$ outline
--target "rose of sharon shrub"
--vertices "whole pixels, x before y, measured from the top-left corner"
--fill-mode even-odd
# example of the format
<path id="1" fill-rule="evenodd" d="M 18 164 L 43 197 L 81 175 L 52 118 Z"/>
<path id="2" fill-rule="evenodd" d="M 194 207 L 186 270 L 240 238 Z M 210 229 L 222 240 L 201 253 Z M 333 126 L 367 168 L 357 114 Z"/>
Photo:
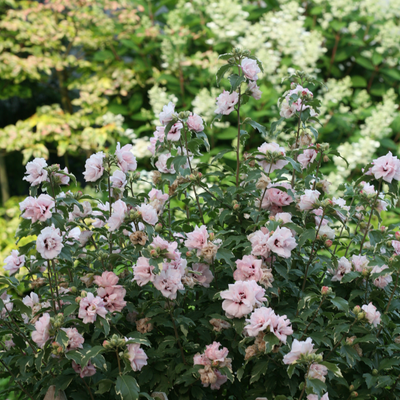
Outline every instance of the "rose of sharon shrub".
<path id="1" fill-rule="evenodd" d="M 173 102 L 164 106 L 159 116 L 160 124 L 149 144 L 153 157 L 152 187 L 147 194 L 131 195 L 141 179 L 131 145 L 118 143 L 115 152 L 92 154 L 87 161 L 83 179 L 97 187 L 98 198 L 73 191 L 74 175 L 38 158 L 27 164 L 27 179 L 31 184 L 31 193 L 21 204 L 22 219 L 16 238 L 25 242 L 5 260 L 6 276 L 1 276 L 2 376 L 11 378 L 11 390 L 18 390 L 22 398 L 42 398 L 52 384 L 64 391 L 68 399 L 128 400 L 158 396 L 171 399 L 280 399 L 397 399 L 400 395 L 398 354 L 400 339 L 399 299 L 400 235 L 396 225 L 380 226 L 380 214 L 398 204 L 399 161 L 391 153 L 365 164 L 363 178 L 343 186 L 340 193 L 329 193 L 329 183 L 322 174 L 325 159 L 337 154 L 325 143 L 312 143 L 309 130 L 317 136 L 319 103 L 308 87 L 319 83 L 301 71 L 289 76 L 290 88 L 279 101 L 281 115 L 293 121 L 297 136 L 285 144 L 267 135 L 265 143 L 253 152 L 241 155 L 249 129 L 265 134 L 265 128 L 244 115 L 242 106 L 257 101 L 262 64 L 248 52 L 237 49 L 221 58 L 228 61 L 218 73 L 218 83 L 228 70 L 231 89 L 222 89 L 217 101 L 217 119 L 235 112 L 235 122 L 239 122 L 235 166 L 223 156 L 232 149 L 224 149 L 207 164 L 200 162 L 201 152 L 209 149 L 203 118 L 192 111 L 177 111 Z M 62 186 L 71 184 L 66 192 Z"/>

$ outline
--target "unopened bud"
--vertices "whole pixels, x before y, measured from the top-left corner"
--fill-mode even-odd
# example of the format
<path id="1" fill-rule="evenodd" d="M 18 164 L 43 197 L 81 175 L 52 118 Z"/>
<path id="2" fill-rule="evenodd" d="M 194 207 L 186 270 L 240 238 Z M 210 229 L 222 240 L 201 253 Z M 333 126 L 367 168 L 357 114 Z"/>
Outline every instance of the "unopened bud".
<path id="1" fill-rule="evenodd" d="M 358 397 L 358 393 L 355 391 L 351 393 L 351 397 L 354 398 Z"/>
<path id="2" fill-rule="evenodd" d="M 355 390 L 355 386 L 354 385 L 350 385 L 349 388 L 350 392 L 353 392 Z"/>
<path id="3" fill-rule="evenodd" d="M 290 87 L 292 90 L 296 88 L 296 86 L 297 86 L 295 82 L 291 82 Z"/>
<path id="4" fill-rule="evenodd" d="M 325 246 L 328 248 L 332 246 L 333 245 L 333 241 L 329 239 L 325 241 Z"/>
<path id="5" fill-rule="evenodd" d="M 332 289 L 330 287 L 324 286 L 321 289 L 321 294 L 325 296 L 331 293 L 332 293 Z"/>
<path id="6" fill-rule="evenodd" d="M 381 232 L 385 232 L 386 228 L 385 226 L 381 226 L 380 228 Z"/>
<path id="7" fill-rule="evenodd" d="M 161 223 L 158 223 L 157 225 L 156 223 L 155 230 L 157 233 L 161 232 L 163 227 Z"/>
<path id="8" fill-rule="evenodd" d="M 377 369 L 373 369 L 372 371 L 372 375 L 375 376 L 377 376 L 379 373 Z"/>
<path id="9" fill-rule="evenodd" d="M 212 231 L 209 235 L 209 238 L 212 242 L 215 238 L 215 233 L 213 232 Z"/>
<path id="10" fill-rule="evenodd" d="M 353 308 L 353 312 L 356 316 L 357 315 L 361 312 L 361 307 L 358 305 Z"/>
<path id="11" fill-rule="evenodd" d="M 158 253 L 156 249 L 151 249 L 150 251 L 150 255 L 153 257 L 157 257 Z"/>
<path id="12" fill-rule="evenodd" d="M 70 292 L 73 294 L 77 292 L 77 288 L 74 286 L 73 285 L 70 289 Z"/>
<path id="13" fill-rule="evenodd" d="M 368 277 L 370 273 L 370 270 L 366 268 L 363 268 L 362 272 L 362 276 L 364 277 Z"/>
<path id="14" fill-rule="evenodd" d="M 186 254 L 187 257 L 192 257 L 192 255 L 193 255 L 191 251 L 187 251 Z"/>
<path id="15" fill-rule="evenodd" d="M 357 316 L 358 320 L 360 320 L 360 321 L 364 319 L 365 317 L 365 312 L 360 312 Z"/>
<path id="16" fill-rule="evenodd" d="M 400 231 L 396 231 L 395 234 L 396 239 L 400 239 Z"/>
<path id="17" fill-rule="evenodd" d="M 82 298 L 83 297 L 79 296 L 75 298 L 75 300 L 78 304 L 82 299 Z"/>
<path id="18" fill-rule="evenodd" d="M 234 204 L 233 209 L 236 210 L 240 209 L 240 204 Z"/>
<path id="19" fill-rule="evenodd" d="M 325 162 L 329 162 L 330 160 L 330 158 L 326 155 L 324 155 L 323 160 Z"/>

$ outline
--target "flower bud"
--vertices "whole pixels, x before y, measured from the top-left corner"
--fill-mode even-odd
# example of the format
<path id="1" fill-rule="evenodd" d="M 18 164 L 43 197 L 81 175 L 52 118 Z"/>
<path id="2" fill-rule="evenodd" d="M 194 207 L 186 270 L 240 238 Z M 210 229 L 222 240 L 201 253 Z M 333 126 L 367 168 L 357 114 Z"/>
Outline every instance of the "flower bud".
<path id="1" fill-rule="evenodd" d="M 296 87 L 297 85 L 295 82 L 291 82 L 290 87 L 293 91 Z"/>
<path id="2" fill-rule="evenodd" d="M 70 289 L 70 292 L 73 294 L 77 292 L 77 288 L 74 286 L 73 285 Z"/>
<path id="3" fill-rule="evenodd" d="M 82 299 L 82 298 L 83 297 L 79 296 L 75 298 L 75 300 L 78 304 Z"/>
<path id="4" fill-rule="evenodd" d="M 321 295 L 325 296 L 331 293 L 332 293 L 332 288 L 325 286 L 324 285 L 321 289 Z"/>
<path id="5" fill-rule="evenodd" d="M 355 389 L 354 385 L 350 385 L 349 388 L 350 392 L 353 392 Z"/>
<path id="6" fill-rule="evenodd" d="M 354 398 L 358 397 L 358 393 L 355 391 L 351 393 L 351 397 Z"/>
<path id="7" fill-rule="evenodd" d="M 366 278 L 369 276 L 370 272 L 370 270 L 366 268 L 363 268 L 362 272 L 362 276 Z"/>
<path id="8" fill-rule="evenodd" d="M 323 160 L 325 162 L 329 162 L 330 160 L 328 156 L 326 155 L 324 155 Z"/>
<path id="9" fill-rule="evenodd" d="M 157 225 L 156 223 L 155 230 L 157 233 L 161 232 L 163 227 L 161 223 L 158 223 Z"/>
<path id="10" fill-rule="evenodd" d="M 150 252 L 151 257 L 156 258 L 158 257 L 158 253 L 156 249 L 151 249 Z"/>
<path id="11" fill-rule="evenodd" d="M 87 292 L 83 290 L 82 292 L 81 290 L 81 297 L 86 297 L 87 296 Z"/>
<path id="12" fill-rule="evenodd" d="M 396 231 L 395 234 L 396 239 L 398 239 L 399 241 L 400 237 L 400 231 Z"/>
<path id="13" fill-rule="evenodd" d="M 385 232 L 386 228 L 385 226 L 381 226 L 380 228 L 381 232 Z"/>
<path id="14" fill-rule="evenodd" d="M 358 320 L 360 320 L 360 321 L 364 319 L 365 317 L 365 312 L 360 312 L 357 316 Z"/>
<path id="15" fill-rule="evenodd" d="M 236 210 L 240 209 L 240 204 L 234 204 L 233 209 Z"/>
<path id="16" fill-rule="evenodd" d="M 361 307 L 358 305 L 353 308 L 353 313 L 357 316 L 361 311 Z"/>
<path id="17" fill-rule="evenodd" d="M 192 257 L 193 253 L 191 251 L 187 251 L 186 253 L 186 257 Z"/>
<path id="18" fill-rule="evenodd" d="M 329 239 L 325 241 L 325 245 L 327 248 L 331 247 L 333 243 L 332 240 Z"/>
<path id="19" fill-rule="evenodd" d="M 372 375 L 375 376 L 377 376 L 379 373 L 377 369 L 373 369 L 372 371 Z"/>

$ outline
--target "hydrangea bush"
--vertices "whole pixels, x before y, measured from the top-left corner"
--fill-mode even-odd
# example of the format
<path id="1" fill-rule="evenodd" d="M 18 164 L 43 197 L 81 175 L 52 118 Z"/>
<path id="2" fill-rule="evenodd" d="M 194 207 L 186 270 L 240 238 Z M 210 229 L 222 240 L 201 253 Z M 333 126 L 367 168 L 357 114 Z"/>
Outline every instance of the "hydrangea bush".
<path id="1" fill-rule="evenodd" d="M 1 376 L 11 378 L 8 392 L 15 390 L 23 399 L 43 398 L 49 388 L 64 391 L 68 399 L 251 399 L 398 399 L 400 336 L 398 286 L 400 266 L 400 235 L 395 225 L 381 226 L 380 213 L 397 202 L 400 161 L 390 153 L 365 164 L 362 178 L 346 186 L 343 197 L 332 197 L 321 169 L 331 156 L 341 156 L 326 143 L 318 143 L 319 110 L 321 103 L 309 88 L 320 84 L 301 70 L 286 77 L 287 90 L 279 100 L 280 119 L 273 124 L 267 141 L 255 151 L 243 153 L 242 148 L 250 134 L 265 134 L 265 127 L 244 115 L 242 107 L 252 98 L 259 99 L 258 75 L 263 69 L 261 62 L 249 52 L 236 49 L 219 57 L 226 62 L 217 72 L 217 86 L 228 83 L 216 99 L 216 121 L 230 114 L 237 116 L 237 136 L 234 148 L 226 148 L 204 164 L 198 158 L 210 150 L 203 117 L 193 112 L 176 110 L 172 102 L 165 105 L 159 115 L 160 122 L 147 146 L 153 157 L 152 190 L 138 195 L 134 188 L 142 180 L 131 145 L 118 145 L 114 154 L 95 153 L 86 161 L 84 179 L 95 187 L 99 195 L 95 197 L 64 189 L 77 179 L 66 170 L 38 158 L 27 164 L 25 180 L 31 184 L 31 193 L 20 205 L 22 221 L 16 235 L 18 241 L 28 236 L 34 238 L 4 260 L 8 276 L 1 276 Z M 295 133 L 287 143 L 275 143 L 282 122 Z M 235 154 L 235 163 L 224 165 L 218 161 L 228 152 Z"/>

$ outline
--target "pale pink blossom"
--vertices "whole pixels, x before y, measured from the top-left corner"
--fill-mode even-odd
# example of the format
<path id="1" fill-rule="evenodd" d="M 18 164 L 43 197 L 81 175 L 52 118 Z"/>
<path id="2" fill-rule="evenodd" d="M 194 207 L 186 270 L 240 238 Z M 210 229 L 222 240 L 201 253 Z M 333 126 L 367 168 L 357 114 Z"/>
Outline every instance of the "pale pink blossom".
<path id="1" fill-rule="evenodd" d="M 210 389 L 215 390 L 219 390 L 222 385 L 227 382 L 227 376 L 222 374 L 221 373 L 219 370 L 215 369 L 214 371 L 216 378 L 217 378 L 215 382 L 211 383 L 210 388 Z"/>
<path id="2" fill-rule="evenodd" d="M 43 348 L 45 343 L 50 339 L 50 335 L 49 332 L 51 325 L 50 320 L 50 316 L 48 313 L 44 313 L 43 316 L 38 319 L 35 324 L 35 331 L 32 332 L 32 340 L 41 348 Z"/>
<path id="3" fill-rule="evenodd" d="M 251 254 L 255 256 L 261 256 L 265 258 L 269 256 L 271 249 L 270 251 L 270 246 L 268 244 L 268 240 L 270 236 L 269 231 L 265 228 L 261 228 L 261 230 L 259 230 L 248 236 L 248 240 L 249 240 L 252 246 L 252 250 Z"/>
<path id="4" fill-rule="evenodd" d="M 310 394 L 307 396 L 307 400 L 319 400 L 318 395 L 312 394 Z M 329 398 L 328 393 L 325 393 L 321 398 L 320 400 L 329 400 Z"/>
<path id="5" fill-rule="evenodd" d="M 301 165 L 303 169 L 309 167 L 307 166 L 315 161 L 318 154 L 318 153 L 316 150 L 312 149 L 305 149 L 304 152 L 297 157 L 297 160 Z"/>
<path id="6" fill-rule="evenodd" d="M 314 219 L 317 227 L 324 225 L 326 225 L 330 222 L 328 220 L 324 218 L 321 223 L 321 219 L 324 213 L 324 212 L 321 206 L 320 208 L 312 210 L 311 212 L 315 215 Z"/>
<path id="7" fill-rule="evenodd" d="M 287 365 L 295 363 L 300 357 L 301 355 L 305 355 L 312 354 L 316 353 L 316 350 L 314 350 L 314 346 L 311 338 L 307 338 L 306 341 L 299 341 L 295 338 L 292 344 L 292 348 L 290 352 L 284 356 L 283 361 L 283 363 Z"/>
<path id="8" fill-rule="evenodd" d="M 236 281 L 245 281 L 250 280 L 259 281 L 262 277 L 263 273 L 261 268 L 262 264 L 262 261 L 251 255 L 249 256 L 244 256 L 241 260 L 237 260 L 236 262 L 237 269 L 234 271 L 233 276 Z"/>
<path id="9" fill-rule="evenodd" d="M 286 97 L 286 101 L 289 102 L 291 96 L 294 94 L 301 96 L 307 95 L 312 98 L 313 97 L 313 93 L 308 89 L 307 88 L 303 88 L 301 85 L 297 85 L 295 89 L 290 90 Z M 291 105 L 295 105 L 297 111 L 303 111 L 308 108 L 310 108 L 310 106 L 306 105 L 307 106 L 303 105 L 303 101 L 300 97 Z M 312 116 L 316 116 L 319 115 L 315 113 L 315 111 L 311 107 L 310 111 L 310 115 Z"/>
<path id="10" fill-rule="evenodd" d="M 82 209 L 76 204 L 74 205 L 73 210 L 70 214 L 69 216 L 69 220 L 72 221 L 76 218 L 85 218 L 92 215 L 92 209 L 91 205 L 88 201 L 84 201 L 81 205 Z"/>
<path id="11" fill-rule="evenodd" d="M 87 324 L 88 323 L 94 323 L 96 320 L 98 315 L 101 317 L 105 318 L 107 314 L 107 311 L 105 307 L 105 304 L 102 298 L 98 296 L 95 297 L 92 292 L 88 292 L 86 297 L 81 300 L 79 310 L 78 317 L 83 319 L 83 323 Z"/>
<path id="12" fill-rule="evenodd" d="M 361 194 L 368 195 L 376 194 L 376 191 L 374 186 L 364 181 L 360 183 L 363 185 L 363 186 L 361 190 L 360 191 Z"/>
<path id="13" fill-rule="evenodd" d="M 104 271 L 101 276 L 96 275 L 95 277 L 94 275 L 94 283 L 102 287 L 108 287 L 112 286 L 117 285 L 117 284 L 119 280 L 118 276 L 113 272 L 111 271 Z"/>
<path id="14" fill-rule="evenodd" d="M 151 247 L 157 249 L 157 248 L 161 251 L 162 251 L 163 256 L 164 256 L 170 259 L 175 259 L 180 257 L 180 253 L 177 250 L 178 244 L 176 241 L 172 242 L 169 242 L 157 235 L 153 240 Z"/>
<path id="15" fill-rule="evenodd" d="M 17 272 L 20 268 L 24 266 L 25 262 L 25 255 L 19 255 L 19 251 L 17 250 L 12 250 L 10 255 L 4 259 L 4 270 L 9 271 L 10 276 L 11 275 Z"/>
<path id="16" fill-rule="evenodd" d="M 230 92 L 224 90 L 218 97 L 217 100 L 217 108 L 215 111 L 216 115 L 217 114 L 229 115 L 234 109 L 234 106 L 238 103 L 239 97 L 238 93 L 235 91 L 231 93 L 228 93 Z"/>
<path id="17" fill-rule="evenodd" d="M 196 365 L 203 365 L 203 366 L 207 365 L 211 365 L 211 361 L 204 355 L 206 354 L 201 354 L 197 353 L 194 357 L 193 360 L 193 364 Z"/>
<path id="18" fill-rule="evenodd" d="M 100 287 L 96 290 L 99 297 L 103 300 L 105 308 L 110 312 L 121 312 L 126 305 L 124 298 L 126 294 L 126 290 L 120 285 L 113 285 L 115 286 Z"/>
<path id="19" fill-rule="evenodd" d="M 341 257 L 338 261 L 338 266 L 332 278 L 332 281 L 341 281 L 344 275 L 352 271 L 352 266 L 348 259 L 344 258 L 346 257 Z"/>
<path id="20" fill-rule="evenodd" d="M 391 243 L 394 249 L 396 255 L 400 255 L 400 241 L 392 240 L 392 242 Z"/>
<path id="21" fill-rule="evenodd" d="M 47 164 L 44 158 L 36 158 L 32 161 L 27 163 L 26 168 L 26 175 L 23 179 L 30 183 L 34 186 L 38 185 L 48 179 L 48 172 L 43 168 L 47 168 Z"/>
<path id="22" fill-rule="evenodd" d="M 140 344 L 134 343 L 129 343 L 131 344 L 127 344 L 128 353 L 128 357 L 133 371 L 140 371 L 147 363 L 148 356 L 146 354 L 142 348 L 141 350 Z M 133 340 L 132 338 L 126 338 L 126 341 Z"/>
<path id="23" fill-rule="evenodd" d="M 187 239 L 185 242 L 185 246 L 190 250 L 201 250 L 207 243 L 207 242 L 209 235 L 207 231 L 207 227 L 204 225 L 199 226 L 201 227 L 196 226 L 193 232 L 189 233 L 187 233 Z"/>
<path id="24" fill-rule="evenodd" d="M 187 275 L 190 275 L 194 280 L 194 281 L 204 287 L 208 288 L 214 277 L 210 269 L 208 264 L 202 263 L 193 263 L 190 269 L 196 273 L 191 273 Z"/>
<path id="25" fill-rule="evenodd" d="M 54 224 L 52 226 L 44 228 L 38 236 L 36 242 L 36 248 L 43 258 L 48 259 L 53 259 L 57 257 L 61 252 L 64 246 L 62 242 L 62 237 L 59 229 L 54 227 Z"/>
<path id="26" fill-rule="evenodd" d="M 55 203 L 53 199 L 48 195 L 46 194 L 41 194 L 37 199 L 33 197 L 29 197 L 19 204 L 21 212 L 23 212 L 22 217 L 26 219 L 31 219 L 33 223 L 37 221 L 45 221 L 52 217 L 52 213 Z"/>
<path id="27" fill-rule="evenodd" d="M 282 211 L 281 207 L 286 206 L 290 204 L 294 201 L 292 197 L 286 192 L 278 188 L 279 186 L 288 190 L 292 190 L 291 185 L 286 182 L 277 182 L 279 183 L 269 185 L 262 200 L 262 204 L 261 205 L 263 209 L 267 209 L 271 211 L 274 210 L 276 215 Z"/>
<path id="28" fill-rule="evenodd" d="M 358 255 L 353 255 L 351 261 L 354 267 L 355 271 L 361 272 L 368 266 L 369 262 L 369 261 L 365 255 L 364 256 Z M 399 243 L 399 251 L 400 249 L 400 241 Z"/>
<path id="29" fill-rule="evenodd" d="M 264 307 L 260 307 L 253 311 L 249 319 L 245 319 L 247 324 L 244 329 L 249 336 L 256 337 L 259 333 L 264 331 L 268 328 L 276 324 L 278 318 L 274 311 L 270 308 Z"/>
<path id="30" fill-rule="evenodd" d="M 260 304 L 260 302 L 267 300 L 264 298 L 265 290 L 257 285 L 255 281 L 238 281 L 233 284 L 228 285 L 229 289 L 221 292 L 220 295 L 223 300 L 222 307 L 228 318 L 241 318 L 251 312 L 255 306 Z"/>
<path id="31" fill-rule="evenodd" d="M 129 171 L 135 171 L 137 168 L 137 162 L 135 157 L 131 151 L 133 147 L 131 144 L 128 144 L 122 147 L 121 147 L 119 142 L 118 141 L 116 148 L 115 154 L 117 158 L 117 163 L 121 170 L 125 173 Z"/>
<path id="32" fill-rule="evenodd" d="M 285 157 L 286 155 L 285 149 L 274 142 L 270 143 L 264 143 L 258 147 L 258 151 L 267 155 L 270 157 L 274 157 L 274 153 L 279 155 Z M 270 173 L 276 170 L 280 170 L 281 169 L 288 164 L 288 161 L 283 159 L 276 160 L 274 163 L 267 162 L 261 154 L 256 156 L 259 160 L 260 164 L 266 173 Z"/>
<path id="33" fill-rule="evenodd" d="M 328 368 L 326 366 L 316 363 L 312 363 L 309 369 L 308 376 L 308 378 L 313 379 L 318 379 L 324 382 L 326 381 L 325 375 L 326 376 L 328 372 Z"/>
<path id="34" fill-rule="evenodd" d="M 158 217 L 156 209 L 151 206 L 153 205 L 143 203 L 142 205 L 136 207 L 136 211 L 140 212 L 143 221 L 149 224 L 154 226 L 158 221 Z"/>
<path id="35" fill-rule="evenodd" d="M 228 355 L 228 350 L 225 346 L 221 349 L 218 348 L 222 345 L 218 342 L 214 342 L 211 344 L 206 346 L 206 351 L 205 349 L 204 355 L 209 359 L 214 362 L 224 362 Z"/>
<path id="36" fill-rule="evenodd" d="M 280 116 L 286 119 L 288 119 L 295 115 L 297 110 L 297 104 L 293 103 L 292 105 L 289 105 L 289 102 L 285 99 L 284 99 L 281 104 L 280 107 Z"/>
<path id="37" fill-rule="evenodd" d="M 9 351 L 11 348 L 15 347 L 15 343 L 13 341 L 11 337 L 9 340 L 5 340 L 4 343 L 5 348 Z"/>
<path id="38" fill-rule="evenodd" d="M 105 155 L 103 152 L 98 152 L 98 153 L 91 155 L 89 159 L 86 160 L 85 167 L 85 171 L 83 174 L 86 182 L 94 182 L 101 178 L 103 174 L 104 170 L 103 163 Z"/>
<path id="39" fill-rule="evenodd" d="M 319 236 L 325 239 L 329 239 L 333 240 L 335 237 L 335 231 L 326 224 L 327 225 L 324 225 L 320 226 L 318 233 Z"/>
<path id="40" fill-rule="evenodd" d="M 167 162 L 171 155 L 170 153 L 164 153 L 160 155 L 159 154 L 158 160 L 155 164 L 159 172 L 173 174 L 176 172 L 174 166 L 172 162 L 170 166 L 171 167 L 167 167 Z"/>
<path id="41" fill-rule="evenodd" d="M 285 227 L 278 227 L 274 233 L 268 238 L 267 244 L 271 250 L 273 252 L 282 257 L 287 258 L 291 257 L 291 251 L 298 245 L 293 237 L 291 230 Z"/>
<path id="42" fill-rule="evenodd" d="M 76 328 L 60 328 L 67 334 L 68 338 L 68 344 L 66 348 L 66 351 L 72 350 L 80 348 L 83 348 L 84 339 L 82 335 L 80 334 Z"/>
<path id="43" fill-rule="evenodd" d="M 114 195 L 114 192 L 113 188 L 119 189 L 120 191 L 118 198 L 121 198 L 123 194 L 127 181 L 125 173 L 119 170 L 116 170 L 110 178 L 112 188 L 111 189 L 111 194 Z"/>
<path id="44" fill-rule="evenodd" d="M 121 200 L 118 200 L 112 204 L 112 213 L 109 219 L 108 220 L 109 231 L 114 231 L 120 228 L 120 227 L 124 221 L 127 214 L 127 207 L 126 203 Z"/>
<path id="45" fill-rule="evenodd" d="M 272 326 L 271 332 L 282 342 L 286 345 L 287 336 L 291 335 L 293 334 L 293 330 L 291 326 L 291 321 L 287 318 L 286 314 L 282 316 L 278 316 L 278 320 L 276 321 L 276 325 Z"/>
<path id="46" fill-rule="evenodd" d="M 57 173 L 55 172 L 51 174 L 52 178 L 57 184 L 64 185 L 68 185 L 70 180 L 70 177 L 67 175 L 61 173 Z M 66 168 L 65 166 L 64 170 L 60 170 L 68 174 L 69 172 L 67 166 Z M 48 180 L 49 181 L 50 181 L 49 177 Z"/>
<path id="47" fill-rule="evenodd" d="M 161 292 L 163 296 L 172 300 L 176 299 L 178 289 L 179 290 L 183 290 L 184 288 L 181 281 L 182 276 L 180 272 L 176 270 L 172 269 L 162 270 L 160 274 L 156 275 L 153 282 L 155 287 Z"/>
<path id="48" fill-rule="evenodd" d="M 154 276 L 153 271 L 155 267 L 150 265 L 148 259 L 144 257 L 139 257 L 137 261 L 136 265 L 133 266 L 133 271 L 134 277 L 132 281 L 136 281 L 137 282 L 139 286 L 143 286 L 149 282 L 153 282 L 154 278 Z"/>
<path id="49" fill-rule="evenodd" d="M 304 211 L 305 210 L 310 210 L 314 208 L 315 204 L 318 199 L 320 195 L 320 192 L 316 190 L 312 190 L 306 189 L 305 194 L 300 196 L 300 201 L 298 205 L 299 205 L 300 210 Z"/>
<path id="50" fill-rule="evenodd" d="M 281 223 L 286 224 L 292 222 L 292 214 L 287 212 L 283 212 L 281 213 L 277 213 L 275 216 L 275 221 L 277 221 Z"/>
<path id="51" fill-rule="evenodd" d="M 260 89 L 257 85 L 255 81 L 251 81 L 248 83 L 248 87 L 247 90 L 249 91 L 251 96 L 256 100 L 260 100 L 262 95 L 262 93 Z"/>
<path id="52" fill-rule="evenodd" d="M 381 315 L 379 311 L 378 312 L 376 308 L 371 301 L 368 305 L 364 305 L 360 308 L 365 312 L 366 317 L 370 324 L 374 325 L 376 328 L 381 321 L 380 317 Z"/>
<path id="53" fill-rule="evenodd" d="M 400 180 L 400 160 L 389 151 L 387 155 L 380 157 L 377 159 L 373 160 L 373 166 L 369 171 L 374 175 L 375 179 L 382 179 L 387 182 L 391 183 L 393 179 Z"/>
<path id="54" fill-rule="evenodd" d="M 241 62 L 241 68 L 244 74 L 244 76 L 250 80 L 254 81 L 258 79 L 258 78 L 257 74 L 261 72 L 261 70 L 258 65 L 256 60 L 245 57 Z"/>
<path id="55" fill-rule="evenodd" d="M 382 200 L 378 199 L 376 205 L 376 211 L 380 212 L 385 211 L 387 211 L 388 203 Z"/>
<path id="56" fill-rule="evenodd" d="M 163 208 L 166 202 L 169 198 L 168 194 L 164 193 L 160 190 L 153 188 L 148 194 L 150 202 L 149 204 L 155 209 L 159 212 L 162 211 Z"/>
<path id="57" fill-rule="evenodd" d="M 89 377 L 95 375 L 96 371 L 96 370 L 95 366 L 91 363 L 91 360 L 89 360 L 88 364 L 83 368 L 74 361 L 72 361 L 72 367 L 77 374 L 78 372 L 81 378 Z"/>
<path id="58" fill-rule="evenodd" d="M 173 124 L 170 130 L 167 135 L 167 140 L 174 141 L 176 142 L 180 140 L 181 136 L 181 131 L 183 128 L 183 124 L 180 122 L 175 122 L 177 123 Z"/>
<path id="59" fill-rule="evenodd" d="M 175 112 L 175 104 L 171 102 L 169 102 L 168 105 L 164 105 L 162 111 L 161 113 L 160 111 L 159 118 L 160 122 L 162 125 L 166 125 L 174 118 Z"/>
<path id="60" fill-rule="evenodd" d="M 194 113 L 193 115 L 191 112 L 187 120 L 187 124 L 189 129 L 196 132 L 201 132 L 204 130 L 204 126 L 202 118 L 198 115 Z"/>
<path id="61" fill-rule="evenodd" d="M 392 278 L 389 271 L 388 270 L 388 274 L 377 277 L 373 282 L 374 285 L 379 288 L 383 288 L 387 286 L 391 281 L 392 283 Z M 388 267 L 387 265 L 383 265 L 382 267 L 376 266 L 371 270 L 371 274 L 379 273 L 389 268 Z"/>

